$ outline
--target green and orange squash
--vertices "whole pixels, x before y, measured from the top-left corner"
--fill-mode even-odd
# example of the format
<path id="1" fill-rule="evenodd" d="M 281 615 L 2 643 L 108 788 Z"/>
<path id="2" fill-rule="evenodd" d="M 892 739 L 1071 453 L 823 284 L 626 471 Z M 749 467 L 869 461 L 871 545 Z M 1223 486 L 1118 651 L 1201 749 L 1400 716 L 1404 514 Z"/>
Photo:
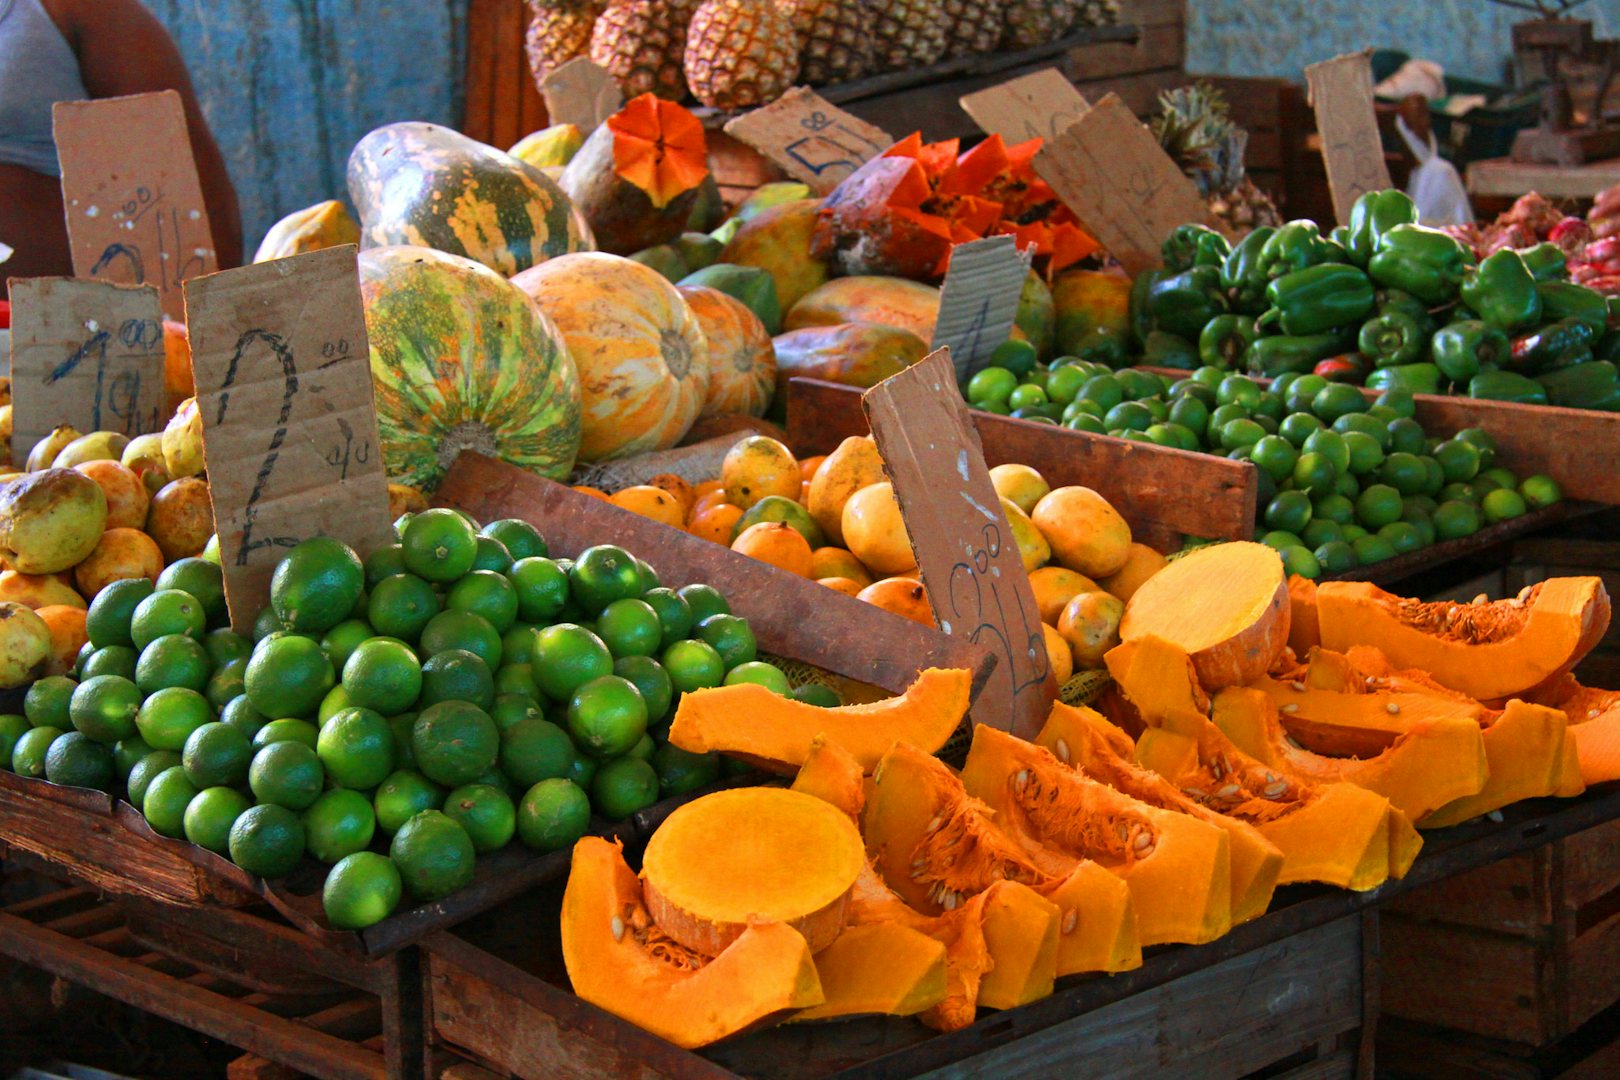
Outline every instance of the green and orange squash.
<path id="1" fill-rule="evenodd" d="M 252 260 L 259 263 L 345 244 L 357 244 L 360 240 L 359 226 L 342 203 L 336 200 L 326 200 L 287 215 L 275 223 L 266 233 Z"/>
<path id="2" fill-rule="evenodd" d="M 776 359 L 772 341 L 761 321 L 745 304 L 720 290 L 704 286 L 679 285 L 678 289 L 700 325 L 708 350 L 709 385 L 699 415 L 740 414 L 756 417 L 763 416 L 769 407 L 776 388 Z"/>

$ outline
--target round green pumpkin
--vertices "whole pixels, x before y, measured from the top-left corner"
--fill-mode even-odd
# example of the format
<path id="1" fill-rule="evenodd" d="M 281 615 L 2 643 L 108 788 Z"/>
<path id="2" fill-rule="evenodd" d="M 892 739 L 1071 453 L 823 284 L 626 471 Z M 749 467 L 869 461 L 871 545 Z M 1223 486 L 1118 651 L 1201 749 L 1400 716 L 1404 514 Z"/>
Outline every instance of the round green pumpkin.
<path id="1" fill-rule="evenodd" d="M 420 245 L 471 258 L 508 277 L 557 255 L 594 248 L 591 231 L 561 188 L 543 172 L 501 151 L 445 127 L 421 122 L 400 122 L 377 128 L 361 139 L 350 154 L 347 172 L 348 189 L 360 216 L 362 246 Z"/>
<path id="2" fill-rule="evenodd" d="M 369 343 L 376 413 L 388 477 L 431 493 L 461 450 L 475 450 L 553 479 L 565 479 L 573 469 L 580 442 L 581 392 L 577 372 L 560 333 L 524 292 L 487 267 L 473 260 L 428 248 L 403 245 L 362 250 L 359 267 Z"/>

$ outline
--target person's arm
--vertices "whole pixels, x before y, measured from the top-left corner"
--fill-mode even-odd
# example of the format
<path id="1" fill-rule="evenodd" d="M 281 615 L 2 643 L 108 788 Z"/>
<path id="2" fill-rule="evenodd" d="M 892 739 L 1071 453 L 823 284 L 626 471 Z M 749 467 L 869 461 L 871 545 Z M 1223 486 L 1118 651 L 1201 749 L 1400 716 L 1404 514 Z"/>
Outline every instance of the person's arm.
<path id="1" fill-rule="evenodd" d="M 160 22 L 137 0 L 43 0 L 78 58 L 82 80 L 93 99 L 167 90 L 178 91 L 184 104 L 190 137 L 220 268 L 240 266 L 243 258 L 242 226 L 237 198 L 221 154 L 199 106 L 189 75 L 175 43 Z"/>

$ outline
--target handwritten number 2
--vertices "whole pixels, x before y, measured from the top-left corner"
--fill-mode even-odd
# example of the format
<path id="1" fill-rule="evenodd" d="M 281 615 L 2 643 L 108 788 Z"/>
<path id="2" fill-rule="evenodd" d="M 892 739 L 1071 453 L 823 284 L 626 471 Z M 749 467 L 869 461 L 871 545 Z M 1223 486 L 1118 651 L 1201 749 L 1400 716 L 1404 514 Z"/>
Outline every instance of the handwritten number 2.
<path id="1" fill-rule="evenodd" d="M 276 427 L 246 502 L 242 539 L 236 561 L 238 566 L 246 566 L 250 553 L 260 548 L 275 546 L 292 547 L 297 541 L 289 537 L 274 537 L 254 540 L 253 532 L 258 512 L 258 504 L 266 489 L 287 433 L 292 408 L 299 386 L 296 363 L 291 349 L 280 336 L 258 329 L 252 329 L 239 336 L 222 385 L 215 423 L 223 422 L 228 408 L 231 388 L 237 380 L 240 363 L 250 346 L 257 342 L 263 344 L 273 352 L 281 365 L 284 377 L 282 398 Z"/>

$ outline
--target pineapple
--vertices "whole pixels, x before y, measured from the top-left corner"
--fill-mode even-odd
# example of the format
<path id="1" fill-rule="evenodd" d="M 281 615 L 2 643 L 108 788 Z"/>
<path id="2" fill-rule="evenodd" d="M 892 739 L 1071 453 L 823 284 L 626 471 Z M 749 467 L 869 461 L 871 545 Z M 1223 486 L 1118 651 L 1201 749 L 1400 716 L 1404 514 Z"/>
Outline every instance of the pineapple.
<path id="1" fill-rule="evenodd" d="M 684 58 L 685 77 L 695 97 L 707 106 L 727 110 L 750 108 L 772 102 L 791 86 L 798 73 L 798 42 L 790 17 L 771 0 L 703 0 L 693 14 L 688 28 Z"/>
<path id="2" fill-rule="evenodd" d="M 1205 82 L 1164 92 L 1159 96 L 1160 112 L 1150 124 L 1160 143 L 1185 174 L 1192 178 L 1213 213 L 1242 234 L 1261 226 L 1281 224 L 1281 217 L 1271 199 L 1246 176 L 1244 161 L 1248 134 L 1228 117 L 1229 106 L 1223 95 Z"/>
<path id="3" fill-rule="evenodd" d="M 1004 0 L 943 0 L 947 30 L 946 57 L 994 52 L 999 46 L 1006 16 Z"/>
<path id="4" fill-rule="evenodd" d="M 1081 5 L 1080 0 L 1005 0 L 1005 28 L 1001 45 L 1008 49 L 1023 49 L 1049 43 L 1061 37 L 1074 23 Z"/>
<path id="5" fill-rule="evenodd" d="M 943 57 L 948 39 L 944 0 L 865 0 L 866 8 L 873 16 L 873 30 L 876 54 L 876 72 L 900 70 L 933 64 Z"/>
<path id="6" fill-rule="evenodd" d="M 588 53 L 594 22 L 602 9 L 598 0 L 528 0 L 531 16 L 525 41 L 530 68 L 537 81 L 560 65 Z"/>
<path id="7" fill-rule="evenodd" d="M 1087 27 L 1103 27 L 1117 25 L 1120 20 L 1120 12 L 1121 0 L 1083 0 L 1078 6 L 1077 16 L 1071 30 Z"/>
<path id="8" fill-rule="evenodd" d="M 688 95 L 683 69 L 687 25 L 698 0 L 612 0 L 595 22 L 590 42 L 589 57 L 618 80 L 627 99 L 651 92 L 668 99 L 679 101 Z"/>
<path id="9" fill-rule="evenodd" d="M 873 65 L 873 19 L 862 0 L 785 0 L 779 5 L 789 14 L 800 49 L 800 80 L 815 85 L 855 80 L 868 73 Z"/>

